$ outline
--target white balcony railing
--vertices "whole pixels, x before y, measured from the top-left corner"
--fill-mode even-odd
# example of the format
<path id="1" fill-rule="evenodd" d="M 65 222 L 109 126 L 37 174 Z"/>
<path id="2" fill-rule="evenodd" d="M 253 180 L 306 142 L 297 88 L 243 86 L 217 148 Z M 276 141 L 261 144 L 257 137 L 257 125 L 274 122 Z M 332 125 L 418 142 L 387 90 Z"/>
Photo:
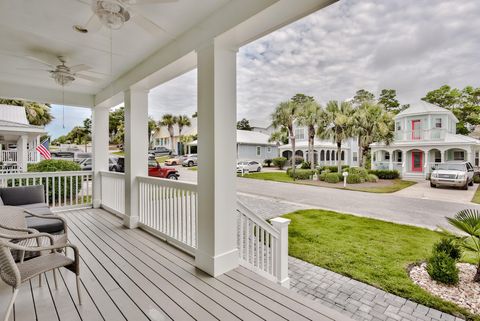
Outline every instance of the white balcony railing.
<path id="1" fill-rule="evenodd" d="M 237 202 L 238 224 L 238 238 L 239 260 L 240 264 L 267 278 L 284 286 L 289 287 L 288 268 L 288 225 L 290 220 L 279 218 L 271 219 L 273 226 L 268 223 L 250 210 L 242 202 Z"/>
<path id="2" fill-rule="evenodd" d="M 80 171 L 78 172 L 46 172 L 36 173 L 32 172 L 3 174 L 0 177 L 0 187 L 26 186 L 35 185 L 44 185 L 45 191 L 45 202 L 54 210 L 64 210 L 72 208 L 78 208 L 91 207 L 92 203 L 92 185 L 93 172 L 87 171 Z"/>
<path id="3" fill-rule="evenodd" d="M 405 141 L 428 140 L 443 140 L 445 137 L 446 129 L 441 129 L 435 128 L 426 130 L 428 129 L 423 130 L 421 129 L 411 130 L 399 131 L 395 131 L 395 140 L 400 141 Z"/>
<path id="4" fill-rule="evenodd" d="M 174 181 L 170 180 L 147 177 L 138 177 L 139 187 L 139 222 L 141 227 L 161 237 L 192 254 L 195 253 L 197 246 L 197 185 L 192 183 Z"/>
<path id="5" fill-rule="evenodd" d="M 38 162 L 38 153 L 34 150 L 29 150 L 28 153 L 28 163 L 34 163 Z"/>
<path id="6" fill-rule="evenodd" d="M 100 172 L 101 182 L 101 201 L 102 207 L 108 211 L 117 215 L 122 216 L 125 214 L 125 176 L 123 173 L 111 172 Z"/>
<path id="7" fill-rule="evenodd" d="M 2 150 L 0 153 L 0 162 L 17 162 L 17 151 L 15 150 Z"/>

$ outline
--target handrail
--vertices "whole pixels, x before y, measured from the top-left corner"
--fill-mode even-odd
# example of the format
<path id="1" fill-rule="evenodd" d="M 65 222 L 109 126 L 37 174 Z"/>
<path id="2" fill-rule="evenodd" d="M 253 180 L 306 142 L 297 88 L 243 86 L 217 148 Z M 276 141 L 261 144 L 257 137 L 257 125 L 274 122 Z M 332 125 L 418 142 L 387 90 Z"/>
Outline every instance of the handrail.
<path id="1" fill-rule="evenodd" d="M 161 178 L 157 178 L 145 176 L 137 176 L 137 178 L 139 182 L 156 184 L 160 184 L 163 186 L 173 188 L 178 188 L 186 190 L 191 191 L 197 192 L 198 186 L 196 183 L 186 182 L 181 182 L 174 180 L 167 179 Z"/>
<path id="2" fill-rule="evenodd" d="M 280 236 L 280 235 L 279 231 L 274 228 L 262 218 L 251 210 L 242 202 L 238 200 L 237 201 L 237 212 L 238 212 L 246 216 L 254 221 L 258 225 L 263 229 L 264 229 L 272 235 L 277 238 Z"/>

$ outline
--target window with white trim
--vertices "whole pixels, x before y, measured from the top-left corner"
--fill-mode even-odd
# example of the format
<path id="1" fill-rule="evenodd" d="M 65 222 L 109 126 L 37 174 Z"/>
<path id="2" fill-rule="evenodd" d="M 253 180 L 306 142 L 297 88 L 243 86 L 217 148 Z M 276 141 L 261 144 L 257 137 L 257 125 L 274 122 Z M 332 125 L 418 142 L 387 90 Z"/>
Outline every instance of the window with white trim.
<path id="1" fill-rule="evenodd" d="M 267 153 L 271 153 L 271 148 L 269 145 L 267 148 Z"/>
<path id="2" fill-rule="evenodd" d="M 305 129 L 303 128 L 296 128 L 295 131 L 295 139 L 300 140 L 304 140 L 305 138 Z"/>
<path id="3" fill-rule="evenodd" d="M 396 123 L 396 129 L 397 131 L 401 131 L 401 123 L 402 122 L 398 121 Z"/>
<path id="4" fill-rule="evenodd" d="M 435 118 L 435 128 L 442 128 L 442 118 Z"/>
<path id="5" fill-rule="evenodd" d="M 258 146 L 256 148 L 256 156 L 261 156 L 261 148 L 262 147 Z"/>
<path id="6" fill-rule="evenodd" d="M 436 152 L 435 150 L 434 158 L 435 163 L 441 163 L 441 152 L 437 150 Z"/>
<path id="7" fill-rule="evenodd" d="M 463 151 L 455 151 L 454 150 L 453 155 L 454 160 L 464 160 L 465 152 Z"/>
<path id="8" fill-rule="evenodd" d="M 476 167 L 480 166 L 480 152 L 477 151 L 475 154 L 475 166 L 478 166 Z"/>
<path id="9" fill-rule="evenodd" d="M 358 153 L 357 152 L 353 152 L 353 154 L 352 158 L 353 162 L 357 162 L 358 160 Z"/>

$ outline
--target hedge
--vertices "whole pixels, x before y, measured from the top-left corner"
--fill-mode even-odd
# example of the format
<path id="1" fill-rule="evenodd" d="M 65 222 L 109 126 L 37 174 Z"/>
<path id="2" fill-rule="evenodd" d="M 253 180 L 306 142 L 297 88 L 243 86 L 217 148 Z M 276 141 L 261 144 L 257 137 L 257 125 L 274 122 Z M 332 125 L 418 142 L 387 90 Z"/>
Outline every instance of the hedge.
<path id="1" fill-rule="evenodd" d="M 358 174 L 349 174 L 347 177 L 347 183 L 350 184 L 356 184 L 364 182 L 365 180 L 361 178 Z"/>
<path id="2" fill-rule="evenodd" d="M 314 175 L 316 172 L 315 170 L 303 169 L 295 169 L 295 176 L 294 176 L 291 168 L 290 167 L 287 171 L 287 175 L 295 179 L 303 180 L 310 179 L 310 177 Z"/>
<path id="3" fill-rule="evenodd" d="M 368 171 L 365 168 L 361 167 L 352 167 L 348 169 L 349 176 L 352 175 L 358 175 L 361 179 L 366 180 L 368 175 Z"/>
<path id="4" fill-rule="evenodd" d="M 274 158 L 272 161 L 274 165 L 275 166 L 279 168 L 279 169 L 283 169 L 287 163 L 287 159 L 284 157 L 277 157 L 279 158 Z"/>
<path id="5" fill-rule="evenodd" d="M 376 175 L 379 179 L 396 179 L 400 177 L 400 173 L 396 170 L 371 170 L 367 173 Z"/>
<path id="6" fill-rule="evenodd" d="M 320 174 L 321 172 L 327 170 L 331 172 L 338 172 L 338 167 L 336 166 L 323 166 L 317 169 Z M 342 165 L 342 170 L 348 168 L 350 167 L 347 165 Z"/>
<path id="7" fill-rule="evenodd" d="M 332 183 L 338 183 L 340 181 L 337 173 L 329 173 L 325 175 L 325 182 Z"/>

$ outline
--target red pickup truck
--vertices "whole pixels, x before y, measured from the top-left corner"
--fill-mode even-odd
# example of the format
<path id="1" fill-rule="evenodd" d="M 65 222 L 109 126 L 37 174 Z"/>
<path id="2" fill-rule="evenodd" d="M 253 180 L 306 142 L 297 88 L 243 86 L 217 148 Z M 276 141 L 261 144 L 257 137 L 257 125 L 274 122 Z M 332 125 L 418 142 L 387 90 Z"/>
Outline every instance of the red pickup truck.
<path id="1" fill-rule="evenodd" d="M 175 168 L 166 166 L 162 167 L 156 160 L 149 160 L 148 163 L 148 175 L 154 177 L 178 180 L 179 174 L 177 170 Z"/>

